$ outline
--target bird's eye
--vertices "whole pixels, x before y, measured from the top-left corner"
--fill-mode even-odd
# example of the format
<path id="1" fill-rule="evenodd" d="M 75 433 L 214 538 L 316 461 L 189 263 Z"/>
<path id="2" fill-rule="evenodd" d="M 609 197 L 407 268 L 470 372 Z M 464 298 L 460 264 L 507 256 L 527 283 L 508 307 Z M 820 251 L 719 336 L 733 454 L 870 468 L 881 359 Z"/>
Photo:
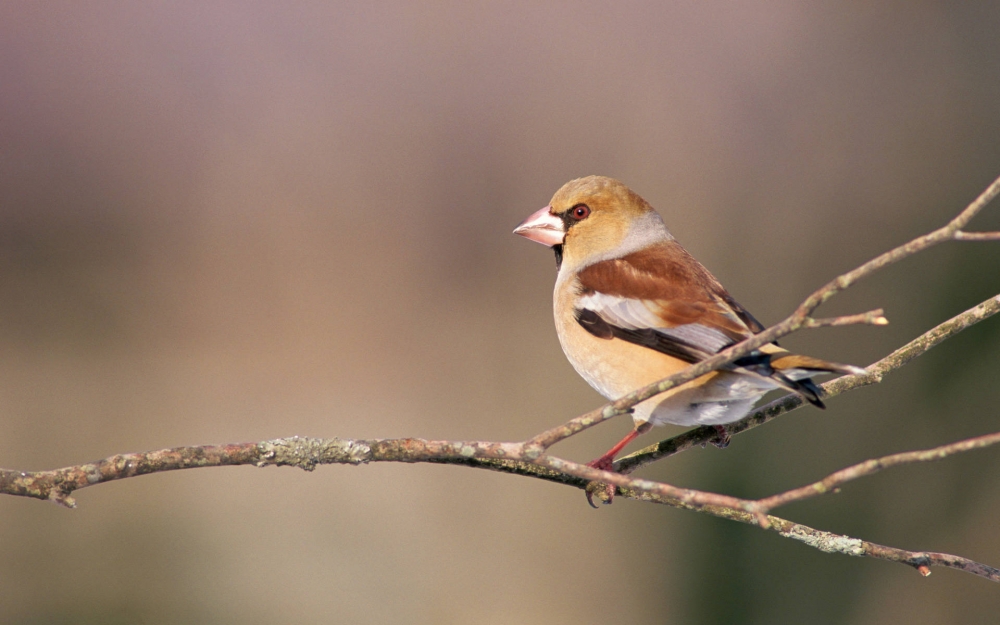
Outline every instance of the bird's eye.
<path id="1" fill-rule="evenodd" d="M 583 204 L 579 204 L 571 209 L 571 215 L 575 220 L 580 221 L 588 217 L 591 213 L 591 209 L 587 205 Z"/>

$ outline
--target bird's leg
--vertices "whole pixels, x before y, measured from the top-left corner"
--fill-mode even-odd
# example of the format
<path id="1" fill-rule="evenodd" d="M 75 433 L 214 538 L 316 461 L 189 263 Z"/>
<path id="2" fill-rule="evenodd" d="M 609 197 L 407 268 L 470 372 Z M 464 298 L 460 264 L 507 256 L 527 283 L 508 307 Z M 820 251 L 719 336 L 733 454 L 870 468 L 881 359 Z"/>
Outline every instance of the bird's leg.
<path id="1" fill-rule="evenodd" d="M 628 434 L 602 456 L 592 461 L 587 463 L 587 466 L 608 471 L 612 470 L 614 458 L 618 455 L 624 447 L 638 436 L 650 428 L 646 427 L 640 431 L 641 427 L 651 425 L 645 422 L 642 426 L 637 427 Z"/>
<path id="2" fill-rule="evenodd" d="M 588 463 L 587 466 L 607 471 L 612 471 L 615 457 L 633 440 L 640 435 L 649 431 L 653 427 L 651 422 L 643 422 L 634 429 L 602 456 Z M 599 498 L 608 505 L 613 501 L 615 490 L 615 485 L 592 482 L 588 486 L 586 492 L 588 501 L 593 508 L 599 507 L 593 501 L 594 492 L 601 491 L 603 495 Z"/>

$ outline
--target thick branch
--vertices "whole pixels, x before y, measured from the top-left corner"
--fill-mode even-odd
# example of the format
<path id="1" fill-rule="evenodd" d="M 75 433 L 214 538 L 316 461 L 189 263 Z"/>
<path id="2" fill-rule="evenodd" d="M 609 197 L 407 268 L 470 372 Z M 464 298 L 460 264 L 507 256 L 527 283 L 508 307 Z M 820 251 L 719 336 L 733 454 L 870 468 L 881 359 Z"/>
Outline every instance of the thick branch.
<path id="1" fill-rule="evenodd" d="M 72 507 L 76 505 L 70 494 L 75 490 L 104 482 L 156 472 L 199 467 L 249 464 L 257 466 L 282 465 L 311 470 L 320 464 L 357 464 L 382 461 L 460 464 L 542 479 L 583 489 L 593 476 L 578 478 L 524 461 L 480 458 L 476 454 L 510 454 L 514 444 L 503 445 L 405 439 L 345 440 L 295 437 L 262 442 L 230 445 L 185 447 L 142 453 L 116 455 L 100 461 L 51 471 L 27 472 L 0 470 L 0 492 L 51 500 Z M 692 504 L 686 494 L 698 492 L 676 489 L 679 498 L 649 491 L 657 483 L 618 477 L 634 485 L 619 490 L 623 497 L 700 511 L 714 516 L 765 527 L 825 552 L 895 561 L 911 565 L 927 575 L 929 566 L 944 566 L 966 571 L 993 581 L 1000 581 L 1000 570 L 958 556 L 929 552 L 912 552 L 818 530 L 770 515 L 762 523 L 758 514 L 724 504 L 753 504 L 719 494 L 714 504 Z M 557 461 L 548 463 L 566 469 Z"/>
<path id="2" fill-rule="evenodd" d="M 0 469 L 0 493 L 50 500 L 68 507 L 75 507 L 75 501 L 70 495 L 73 491 L 100 483 L 163 471 L 191 468 L 247 464 L 255 462 L 258 452 L 254 443 L 186 447 L 139 453 L 119 454 L 95 462 L 48 471 L 28 472 Z"/>

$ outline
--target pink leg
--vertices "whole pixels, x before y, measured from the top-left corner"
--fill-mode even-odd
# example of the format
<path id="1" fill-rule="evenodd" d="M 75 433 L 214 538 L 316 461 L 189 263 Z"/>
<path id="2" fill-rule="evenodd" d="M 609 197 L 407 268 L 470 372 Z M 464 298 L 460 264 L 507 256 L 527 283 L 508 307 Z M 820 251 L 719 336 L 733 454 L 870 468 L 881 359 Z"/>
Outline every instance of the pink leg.
<path id="1" fill-rule="evenodd" d="M 602 456 L 592 461 L 587 463 L 587 466 L 608 471 L 612 471 L 615 457 L 635 438 L 651 429 L 652 424 L 646 422 L 638 426 Z M 602 484 L 605 494 L 606 503 L 610 504 L 613 500 L 615 491 L 615 486 L 608 484 Z M 587 492 L 587 499 L 592 507 L 597 508 L 593 500 L 593 496 L 595 491 L 588 487 Z"/>
<path id="2" fill-rule="evenodd" d="M 587 466 L 610 471 L 613 466 L 613 462 L 618 453 L 629 443 L 637 437 L 640 433 L 637 428 L 628 434 L 607 452 L 600 457 L 588 463 Z"/>

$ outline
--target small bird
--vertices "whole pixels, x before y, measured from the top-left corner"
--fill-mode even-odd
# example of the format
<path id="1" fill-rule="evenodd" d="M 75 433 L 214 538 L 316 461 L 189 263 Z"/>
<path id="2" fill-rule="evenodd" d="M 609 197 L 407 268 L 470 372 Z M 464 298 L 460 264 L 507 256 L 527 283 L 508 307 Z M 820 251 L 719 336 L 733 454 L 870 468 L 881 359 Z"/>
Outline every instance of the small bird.
<path id="1" fill-rule="evenodd" d="M 563 350 L 575 370 L 599 393 L 612 400 L 673 374 L 763 330 L 763 326 L 727 292 L 715 277 L 676 241 L 657 212 L 644 199 L 617 180 L 600 176 L 590 176 L 570 181 L 556 192 L 549 205 L 527 217 L 513 232 L 554 249 L 558 271 L 553 295 L 556 332 Z M 741 419 L 764 394 L 779 387 L 797 393 L 817 407 L 824 408 L 818 388 L 809 377 L 819 373 L 859 374 L 863 369 L 792 354 L 772 343 L 720 370 L 715 371 L 635 405 L 633 412 L 634 429 L 605 454 L 587 465 L 609 471 L 617 454 L 633 439 L 658 424 L 711 425 L 718 430 L 720 447 L 729 441 L 724 425 Z"/>

